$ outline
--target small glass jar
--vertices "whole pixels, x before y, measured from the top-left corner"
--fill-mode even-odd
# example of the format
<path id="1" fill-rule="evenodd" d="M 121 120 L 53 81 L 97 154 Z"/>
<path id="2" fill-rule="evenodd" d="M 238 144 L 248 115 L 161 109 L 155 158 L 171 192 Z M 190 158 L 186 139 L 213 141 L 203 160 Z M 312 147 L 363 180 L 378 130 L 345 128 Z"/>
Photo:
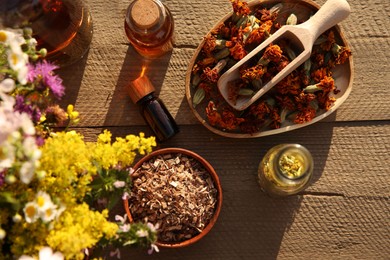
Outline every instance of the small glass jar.
<path id="1" fill-rule="evenodd" d="M 272 196 L 286 196 L 295 194 L 305 189 L 309 184 L 312 177 L 314 163 L 310 152 L 303 146 L 299 144 L 281 144 L 271 148 L 265 155 L 259 165 L 258 172 L 258 178 L 261 188 L 267 193 Z"/>
<path id="2" fill-rule="evenodd" d="M 156 58 L 172 50 L 174 41 L 174 22 L 172 14 L 166 6 L 160 0 L 135 0 L 128 6 L 124 24 L 125 31 L 128 39 L 136 51 L 146 58 Z"/>

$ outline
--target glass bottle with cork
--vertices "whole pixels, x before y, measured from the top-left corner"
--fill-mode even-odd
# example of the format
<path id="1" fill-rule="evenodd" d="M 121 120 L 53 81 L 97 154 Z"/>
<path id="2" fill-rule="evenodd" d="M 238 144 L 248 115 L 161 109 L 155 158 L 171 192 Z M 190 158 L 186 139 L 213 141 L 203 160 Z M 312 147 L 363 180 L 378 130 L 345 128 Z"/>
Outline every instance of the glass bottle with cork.
<path id="1" fill-rule="evenodd" d="M 174 21 L 171 13 L 165 5 L 158 0 L 136 0 L 131 2 L 127 9 L 124 25 L 126 34 L 128 39 L 136 51 L 146 58 L 155 58 L 160 56 L 173 49 L 174 35 Z"/>
<path id="2" fill-rule="evenodd" d="M 132 101 L 140 107 L 140 111 L 142 116 L 151 129 L 155 135 L 158 141 L 161 142 L 168 140 L 179 132 L 179 128 L 176 123 L 174 119 L 167 109 L 162 100 L 155 96 L 155 89 L 148 77 L 144 76 L 145 68 L 143 68 L 141 74 L 138 78 L 131 82 L 128 88 L 128 93 Z"/>
<path id="3" fill-rule="evenodd" d="M 258 172 L 258 177 L 259 183 L 262 189 L 271 196 L 286 196 L 295 194 L 305 189 L 310 183 L 312 176 L 314 163 L 311 154 L 304 146 L 297 144 L 281 144 L 271 148 L 265 155 L 259 165 Z"/>

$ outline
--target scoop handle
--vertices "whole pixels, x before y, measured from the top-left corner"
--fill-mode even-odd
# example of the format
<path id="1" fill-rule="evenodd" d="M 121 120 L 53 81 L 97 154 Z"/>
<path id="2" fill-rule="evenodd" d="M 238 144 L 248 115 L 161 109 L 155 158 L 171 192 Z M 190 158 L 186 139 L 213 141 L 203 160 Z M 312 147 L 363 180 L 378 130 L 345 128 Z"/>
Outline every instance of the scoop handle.
<path id="1" fill-rule="evenodd" d="M 323 33 L 330 28 L 339 23 L 346 18 L 347 18 L 351 11 L 350 6 L 346 0 L 328 0 L 309 20 L 297 26 L 308 29 L 311 33 L 313 42 Z"/>

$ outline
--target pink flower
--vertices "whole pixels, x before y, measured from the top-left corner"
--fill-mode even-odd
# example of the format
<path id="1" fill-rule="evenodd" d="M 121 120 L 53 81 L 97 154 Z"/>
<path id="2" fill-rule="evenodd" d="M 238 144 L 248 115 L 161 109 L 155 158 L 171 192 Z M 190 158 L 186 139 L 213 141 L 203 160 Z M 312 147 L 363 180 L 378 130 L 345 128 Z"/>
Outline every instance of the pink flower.
<path id="1" fill-rule="evenodd" d="M 29 71 L 27 77 L 29 82 L 34 82 L 41 83 L 41 87 L 45 87 L 50 89 L 55 97 L 59 100 L 64 94 L 65 88 L 62 84 L 62 79 L 57 75 L 55 75 L 53 71 L 59 67 L 48 62 L 45 60 L 42 62 L 38 62 L 35 66 L 30 64 L 28 66 Z"/>

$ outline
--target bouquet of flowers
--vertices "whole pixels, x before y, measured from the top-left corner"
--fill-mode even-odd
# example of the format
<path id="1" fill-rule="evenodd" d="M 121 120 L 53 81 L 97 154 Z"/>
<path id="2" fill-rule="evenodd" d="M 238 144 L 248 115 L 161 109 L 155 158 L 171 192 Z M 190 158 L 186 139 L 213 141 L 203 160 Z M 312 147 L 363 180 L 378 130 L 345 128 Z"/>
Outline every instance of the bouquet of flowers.
<path id="1" fill-rule="evenodd" d="M 156 227 L 149 223 L 127 223 L 126 216 L 115 216 L 115 220 L 109 221 L 109 210 L 121 199 L 127 199 L 131 183 L 132 164 L 136 156 L 151 152 L 156 143 L 154 137 L 145 138 L 144 134 L 131 135 L 113 140 L 111 134 L 107 129 L 99 135 L 96 142 L 86 142 L 81 134 L 68 130 L 68 126 L 78 122 L 79 115 L 70 104 L 65 111 L 56 103 L 65 93 L 61 78 L 53 71 L 59 67 L 45 60 L 46 49 L 37 50 L 37 42 L 32 36 L 32 31 L 28 29 L 21 30 L 0 30 L 0 214 L 0 259 L 83 259 L 91 249 L 113 246 L 110 254 L 119 256 L 119 248 L 128 245 L 139 245 L 149 247 L 151 251 L 159 249 L 155 246 L 156 236 Z"/>

